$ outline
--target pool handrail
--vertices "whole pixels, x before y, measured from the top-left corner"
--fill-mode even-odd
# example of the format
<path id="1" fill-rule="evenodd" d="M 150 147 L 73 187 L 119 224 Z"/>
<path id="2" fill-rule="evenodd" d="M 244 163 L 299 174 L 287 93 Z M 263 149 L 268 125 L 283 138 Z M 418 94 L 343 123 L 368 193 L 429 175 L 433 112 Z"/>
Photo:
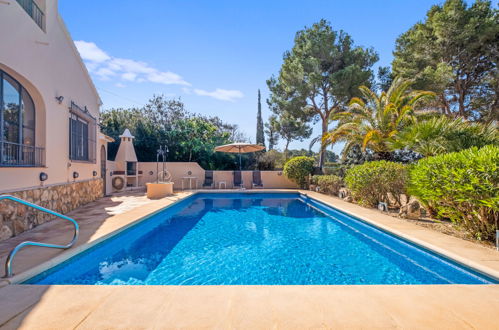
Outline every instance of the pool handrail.
<path id="1" fill-rule="evenodd" d="M 71 247 L 75 244 L 78 239 L 79 233 L 79 226 L 77 222 L 73 219 L 59 213 L 35 204 L 13 196 L 11 195 L 0 195 L 0 200 L 10 200 L 27 206 L 38 210 L 72 222 L 74 226 L 74 232 L 73 239 L 69 243 L 65 245 L 61 245 L 46 243 L 39 242 L 25 241 L 20 243 L 10 251 L 5 264 L 5 274 L 4 278 L 9 278 L 13 276 L 12 269 L 12 263 L 14 257 L 20 249 L 26 246 L 34 246 L 54 248 L 63 249 L 67 249 Z"/>

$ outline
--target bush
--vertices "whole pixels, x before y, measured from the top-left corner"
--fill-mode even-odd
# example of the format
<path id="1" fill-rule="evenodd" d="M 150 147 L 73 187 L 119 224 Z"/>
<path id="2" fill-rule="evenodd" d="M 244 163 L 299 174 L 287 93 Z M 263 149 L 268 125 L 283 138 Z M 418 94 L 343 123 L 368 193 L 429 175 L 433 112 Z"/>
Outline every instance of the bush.
<path id="1" fill-rule="evenodd" d="M 326 175 L 333 175 L 337 176 L 341 178 L 344 178 L 346 174 L 346 171 L 352 166 L 347 164 L 331 163 L 333 164 L 327 164 L 323 169 L 323 173 Z"/>
<path id="2" fill-rule="evenodd" d="M 409 189 L 420 201 L 432 210 L 440 217 L 448 219 L 466 230 L 479 240 L 490 240 L 494 239 L 495 223 L 499 217 L 499 147 L 490 145 L 479 149 L 475 147 L 473 148 L 454 153 L 445 154 L 420 160 L 410 171 L 410 184 Z"/>
<path id="3" fill-rule="evenodd" d="M 285 163 L 283 171 L 286 176 L 291 180 L 298 184 L 301 188 L 305 188 L 307 176 L 308 176 L 313 172 L 314 159 L 310 157 L 302 156 L 298 156 L 300 157 L 295 157 L 290 159 L 289 161 Z"/>
<path id="4" fill-rule="evenodd" d="M 283 153 L 276 150 L 268 150 L 270 151 L 262 152 L 258 153 L 257 156 L 258 160 L 257 161 L 257 168 L 260 170 L 274 170 L 277 168 L 283 169 L 282 168 L 284 162 L 284 158 L 285 158 Z"/>
<path id="5" fill-rule="evenodd" d="M 345 178 L 345 182 L 352 195 L 353 199 L 363 205 L 375 207 L 381 202 L 393 205 L 392 200 L 394 200 L 397 206 L 401 206 L 401 195 L 406 193 L 406 184 L 408 176 L 407 170 L 407 166 L 399 163 L 384 161 L 371 161 L 348 169 Z"/>
<path id="6" fill-rule="evenodd" d="M 342 187 L 343 183 L 342 179 L 338 176 L 332 175 L 316 175 L 318 176 L 313 176 L 313 181 L 315 184 L 319 186 L 320 192 L 336 195 L 339 193 L 339 189 Z"/>

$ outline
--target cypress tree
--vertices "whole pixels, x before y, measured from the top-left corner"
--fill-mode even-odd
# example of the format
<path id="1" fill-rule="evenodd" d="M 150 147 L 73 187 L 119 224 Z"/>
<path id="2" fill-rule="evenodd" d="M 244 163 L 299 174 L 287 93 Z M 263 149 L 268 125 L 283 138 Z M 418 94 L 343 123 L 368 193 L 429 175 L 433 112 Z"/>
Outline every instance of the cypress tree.
<path id="1" fill-rule="evenodd" d="M 258 90 L 258 108 L 257 117 L 256 138 L 256 143 L 265 146 L 264 127 L 261 110 L 261 99 L 260 90 Z"/>

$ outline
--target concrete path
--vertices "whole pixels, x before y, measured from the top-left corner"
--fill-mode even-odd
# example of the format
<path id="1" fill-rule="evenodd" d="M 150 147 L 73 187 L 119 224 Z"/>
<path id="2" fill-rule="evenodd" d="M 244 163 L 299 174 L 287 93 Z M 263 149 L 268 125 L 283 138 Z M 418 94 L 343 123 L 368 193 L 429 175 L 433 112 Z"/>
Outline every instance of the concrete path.
<path id="1" fill-rule="evenodd" d="M 0 299 L 3 303 L 0 312 L 0 324 L 5 329 L 209 329 L 367 329 L 390 328 L 415 329 L 498 329 L 499 286 L 422 285 L 418 286 L 119 286 L 12 286 L 0 289 Z"/>

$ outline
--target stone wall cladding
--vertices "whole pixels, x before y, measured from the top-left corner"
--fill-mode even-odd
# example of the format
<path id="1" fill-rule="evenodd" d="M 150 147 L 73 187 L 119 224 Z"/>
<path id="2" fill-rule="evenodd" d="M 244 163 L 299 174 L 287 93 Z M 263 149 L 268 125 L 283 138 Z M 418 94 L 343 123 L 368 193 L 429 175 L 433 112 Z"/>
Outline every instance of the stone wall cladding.
<path id="1" fill-rule="evenodd" d="M 101 178 L 91 180 L 64 184 L 19 191 L 8 193 L 9 194 L 27 201 L 55 211 L 60 213 L 65 214 L 78 207 L 93 201 L 103 196 L 103 183 Z M 0 241 L 10 238 L 55 218 L 51 215 L 12 201 L 5 200 L 0 202 Z"/>

